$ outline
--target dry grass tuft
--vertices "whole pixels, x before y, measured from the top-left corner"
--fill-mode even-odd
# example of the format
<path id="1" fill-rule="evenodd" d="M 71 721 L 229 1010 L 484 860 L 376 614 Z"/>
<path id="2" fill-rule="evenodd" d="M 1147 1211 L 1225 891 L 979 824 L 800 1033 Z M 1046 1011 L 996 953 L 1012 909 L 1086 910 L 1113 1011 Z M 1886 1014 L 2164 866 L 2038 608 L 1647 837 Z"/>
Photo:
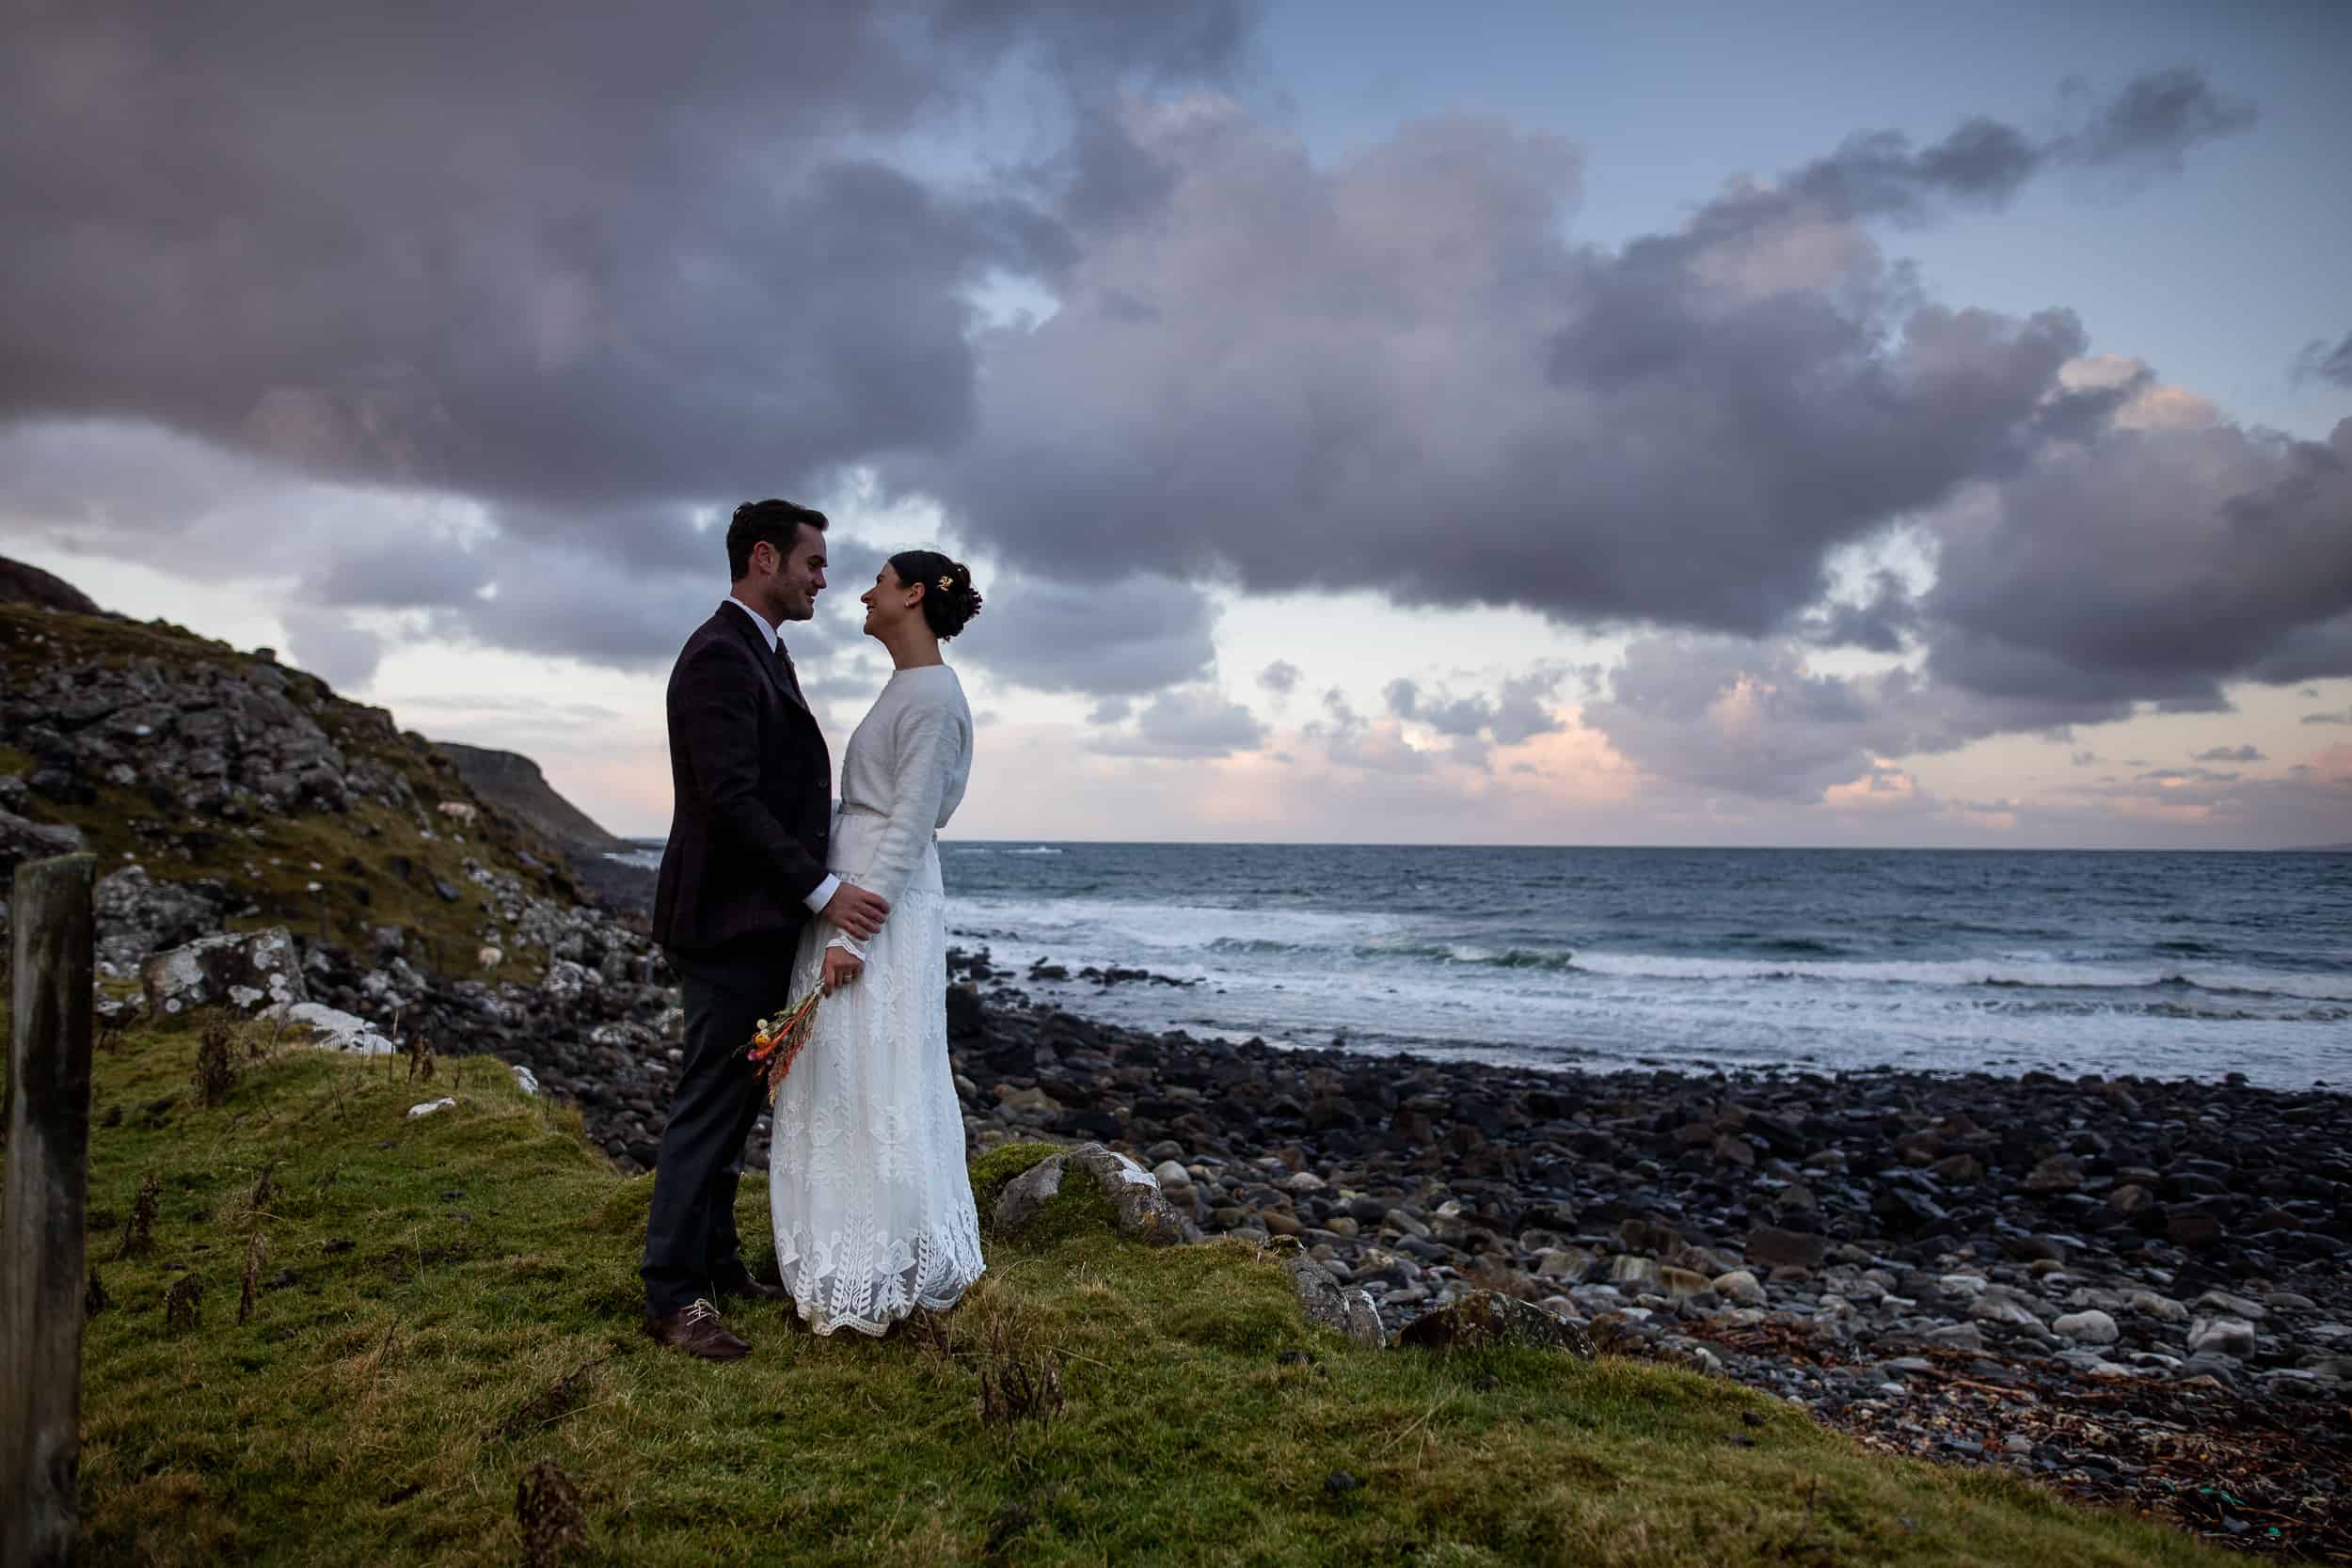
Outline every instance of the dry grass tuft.
<path id="1" fill-rule="evenodd" d="M 512 1440 L 557 1421 L 580 1406 L 593 1381 L 590 1375 L 611 1358 L 609 1354 L 581 1363 L 511 1412 L 497 1427 L 495 1435 Z"/>
<path id="2" fill-rule="evenodd" d="M 245 1205 L 247 1215 L 258 1215 L 264 1212 L 277 1195 L 275 1174 L 281 1157 L 274 1155 L 264 1164 L 246 1196 Z"/>
<path id="3" fill-rule="evenodd" d="M 225 1101 L 234 1085 L 239 1065 L 232 1050 L 235 1028 L 228 1018 L 215 1010 L 204 1022 L 195 1067 L 194 1085 L 199 1103 L 209 1107 Z"/>
<path id="4" fill-rule="evenodd" d="M 204 1286 L 200 1275 L 191 1273 L 182 1276 L 167 1289 L 164 1303 L 167 1327 L 177 1332 L 197 1329 L 201 1323 L 201 1307 Z"/>
<path id="5" fill-rule="evenodd" d="M 1035 1345 L 1001 1313 L 992 1317 L 983 1327 L 979 1364 L 979 1390 L 976 1402 L 981 1425 L 1009 1433 L 1022 1422 L 1048 1424 L 1068 1408 L 1061 1379 L 1062 1366 L 1058 1353 L 1051 1347 Z"/>
<path id="6" fill-rule="evenodd" d="M 567 1552 L 586 1545 L 585 1521 L 580 1491 L 564 1470 L 549 1460 L 542 1459 L 518 1481 L 515 1513 L 522 1530 L 526 1561 L 533 1568 L 551 1568 Z"/>
<path id="7" fill-rule="evenodd" d="M 160 1201 L 160 1181 L 151 1171 L 143 1177 L 130 1214 L 114 1256 L 117 1260 L 143 1256 L 152 1251 L 153 1244 L 152 1230 Z"/>
<path id="8" fill-rule="evenodd" d="M 267 1263 L 267 1245 L 262 1234 L 257 1228 L 249 1237 L 241 1280 L 240 1300 L 236 1321 L 241 1326 L 248 1322 L 252 1314 L 262 1274 Z"/>

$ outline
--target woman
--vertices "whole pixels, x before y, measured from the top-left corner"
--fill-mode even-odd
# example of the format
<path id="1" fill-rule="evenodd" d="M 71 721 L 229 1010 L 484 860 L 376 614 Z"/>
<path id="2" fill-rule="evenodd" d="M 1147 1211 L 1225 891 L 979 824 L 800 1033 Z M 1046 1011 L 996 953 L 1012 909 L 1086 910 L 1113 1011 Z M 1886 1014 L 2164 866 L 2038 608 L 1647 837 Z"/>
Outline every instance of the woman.
<path id="1" fill-rule="evenodd" d="M 865 942 L 821 920 L 807 927 L 793 970 L 791 995 L 824 990 L 811 1035 L 782 1085 L 772 1112 L 770 1177 L 778 1267 L 803 1318 L 822 1335 L 846 1326 L 877 1337 L 914 1309 L 951 1307 L 982 1272 L 976 1210 L 966 1170 L 963 1125 L 948 1061 L 945 1013 L 946 932 L 935 831 L 947 823 L 964 792 L 971 758 L 973 722 L 957 676 L 941 659 L 940 643 L 959 633 L 982 605 L 965 567 L 934 551 L 894 554 L 865 594 L 865 631 L 890 650 L 895 672 L 850 741 L 842 761 L 840 803 L 831 837 L 830 870 L 890 902 L 883 928 Z"/>

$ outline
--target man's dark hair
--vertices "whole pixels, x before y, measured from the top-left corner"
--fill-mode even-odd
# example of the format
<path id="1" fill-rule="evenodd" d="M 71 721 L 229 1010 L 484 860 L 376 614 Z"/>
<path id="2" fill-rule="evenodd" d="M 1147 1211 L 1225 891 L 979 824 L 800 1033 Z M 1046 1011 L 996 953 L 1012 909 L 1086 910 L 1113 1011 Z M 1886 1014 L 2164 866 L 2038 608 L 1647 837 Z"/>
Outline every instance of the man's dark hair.
<path id="1" fill-rule="evenodd" d="M 803 524 L 822 533 L 828 526 L 827 515 L 820 512 L 775 498 L 741 503 L 735 509 L 725 540 L 732 581 L 739 581 L 749 574 L 753 546 L 765 541 L 783 557 L 788 558 L 797 542 L 798 530 Z"/>

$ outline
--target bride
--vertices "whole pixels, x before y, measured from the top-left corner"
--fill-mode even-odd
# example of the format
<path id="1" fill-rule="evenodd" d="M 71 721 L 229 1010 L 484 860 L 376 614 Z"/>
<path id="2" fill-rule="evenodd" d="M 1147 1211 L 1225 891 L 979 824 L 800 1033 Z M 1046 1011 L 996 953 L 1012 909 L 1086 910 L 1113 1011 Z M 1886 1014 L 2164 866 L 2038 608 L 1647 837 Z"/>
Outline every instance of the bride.
<path id="1" fill-rule="evenodd" d="M 866 594 L 864 631 L 890 650 L 895 672 L 846 747 L 828 869 L 888 900 L 891 912 L 880 932 L 863 942 L 827 922 L 811 922 L 801 939 L 789 995 L 823 989 L 810 1037 L 780 1087 L 771 1116 L 770 1182 L 778 1267 L 802 1317 L 820 1335 L 846 1327 L 877 1337 L 914 1309 L 951 1307 L 983 1272 L 961 1110 L 949 1069 L 945 1013 L 946 932 L 935 831 L 947 823 L 964 793 L 972 752 L 972 721 L 959 680 L 939 651 L 981 608 L 967 568 L 934 551 L 910 550 L 890 557 Z"/>

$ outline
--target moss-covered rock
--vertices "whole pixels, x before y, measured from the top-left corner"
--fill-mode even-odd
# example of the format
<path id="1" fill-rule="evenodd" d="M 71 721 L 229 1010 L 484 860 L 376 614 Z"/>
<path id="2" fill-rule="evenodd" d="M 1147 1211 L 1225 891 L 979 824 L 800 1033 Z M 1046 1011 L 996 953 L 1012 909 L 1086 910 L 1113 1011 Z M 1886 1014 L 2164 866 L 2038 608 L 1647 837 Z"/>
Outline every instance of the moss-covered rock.
<path id="1" fill-rule="evenodd" d="M 1155 1180 L 1133 1160 L 1098 1143 L 1089 1143 L 1040 1161 L 1003 1187 L 991 1209 L 995 1232 L 1041 1244 L 1050 1244 L 1085 1229 L 1106 1228 L 1149 1245 L 1164 1245 L 1198 1238 L 1198 1233 L 1162 1195 Z"/>
<path id="2" fill-rule="evenodd" d="M 975 1202 L 983 1228 L 993 1228 L 993 1214 L 997 1200 L 1007 1185 L 1037 1164 L 1061 1152 L 1059 1146 L 1042 1142 L 1014 1142 L 987 1150 L 970 1163 L 969 1175 Z"/>
<path id="3" fill-rule="evenodd" d="M 1591 1339 L 1581 1328 L 1534 1305 L 1491 1291 L 1477 1291 L 1417 1319 L 1399 1334 L 1397 1343 L 1433 1350 L 1482 1350 L 1506 1346 L 1564 1351 L 1587 1361 L 1597 1354 Z"/>

